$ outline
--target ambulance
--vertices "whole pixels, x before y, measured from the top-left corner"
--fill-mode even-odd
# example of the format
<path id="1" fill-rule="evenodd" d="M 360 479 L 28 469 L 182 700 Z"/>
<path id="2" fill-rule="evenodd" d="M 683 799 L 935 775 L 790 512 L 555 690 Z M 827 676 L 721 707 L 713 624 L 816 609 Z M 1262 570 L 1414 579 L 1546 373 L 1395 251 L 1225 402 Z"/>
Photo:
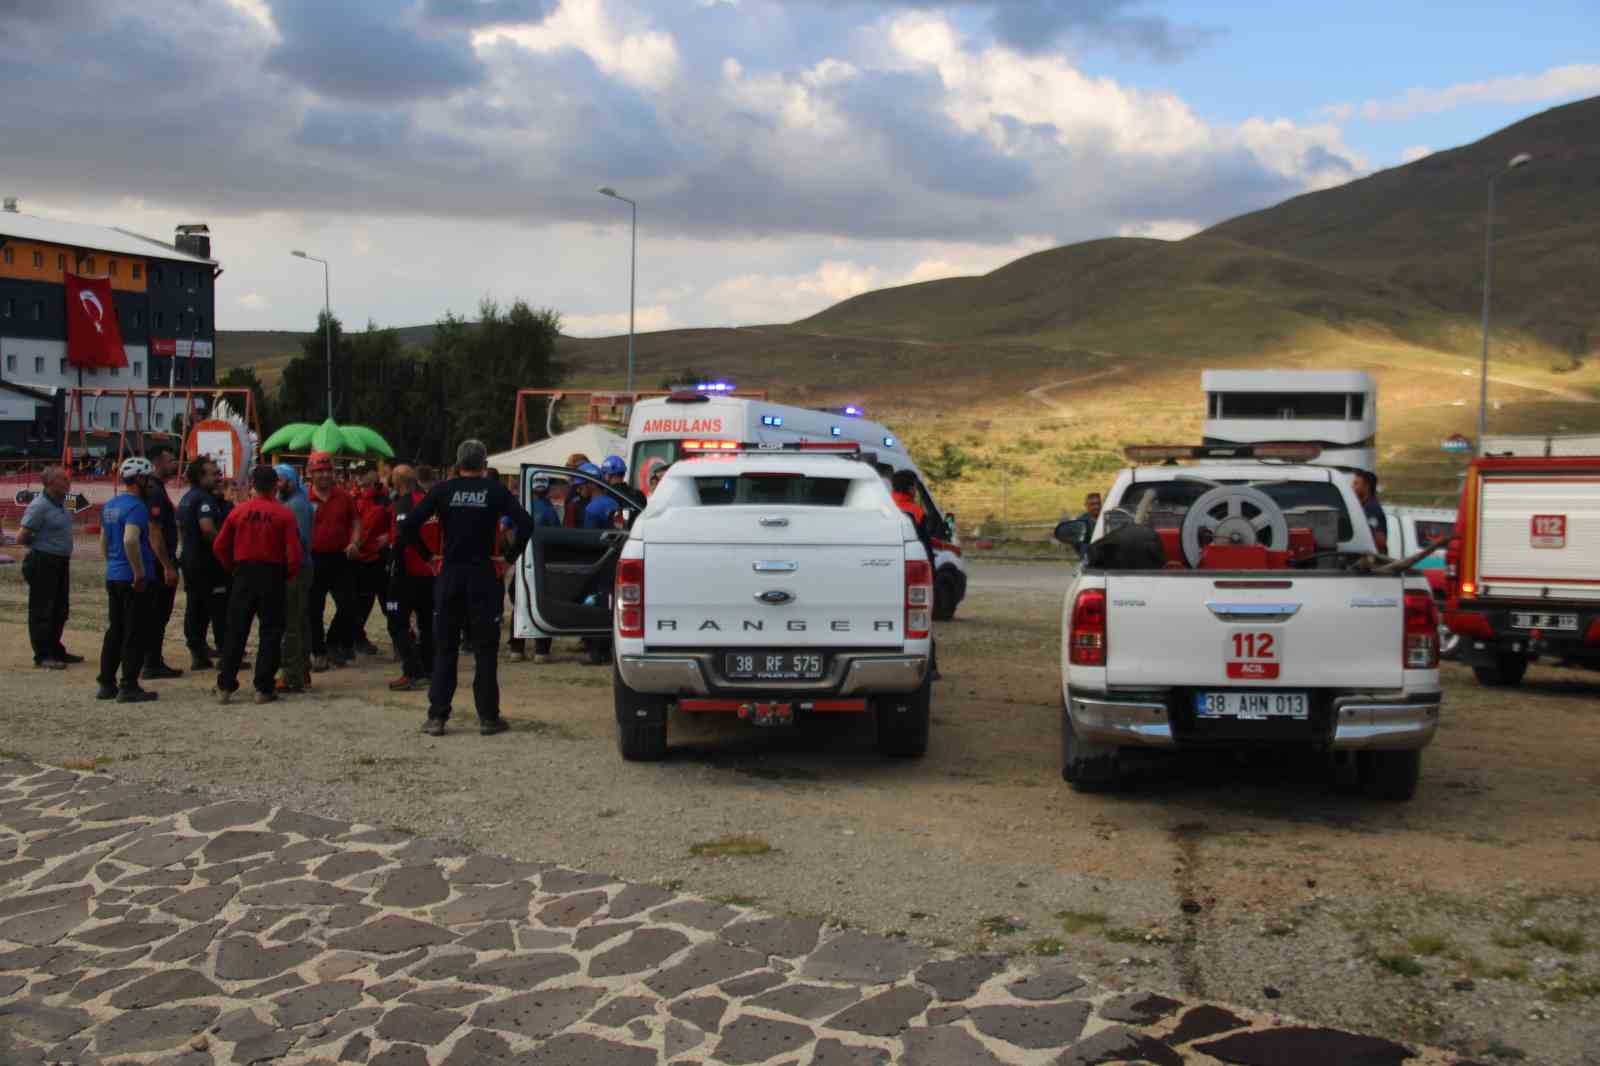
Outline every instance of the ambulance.
<path id="1" fill-rule="evenodd" d="M 934 557 L 935 619 L 950 620 L 966 593 L 967 575 L 954 515 L 941 511 L 907 450 L 888 427 L 867 419 L 861 409 L 850 405 L 830 412 L 734 396 L 729 385 L 718 382 L 674 389 L 669 395 L 640 400 L 633 406 L 627 432 L 629 475 L 632 486 L 648 494 L 651 472 L 683 457 L 687 441 L 722 441 L 732 445 L 755 443 L 852 442 L 895 470 L 910 470 L 917 477 L 917 497 L 930 521 Z"/>

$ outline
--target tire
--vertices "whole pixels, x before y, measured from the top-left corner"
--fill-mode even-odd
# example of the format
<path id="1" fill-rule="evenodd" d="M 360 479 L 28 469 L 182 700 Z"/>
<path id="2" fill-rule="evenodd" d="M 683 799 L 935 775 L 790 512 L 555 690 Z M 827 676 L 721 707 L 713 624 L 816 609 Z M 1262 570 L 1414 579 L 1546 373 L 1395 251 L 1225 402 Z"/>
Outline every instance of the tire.
<path id="1" fill-rule="evenodd" d="M 1493 687 L 1514 687 L 1521 684 L 1530 661 L 1525 656 L 1509 653 L 1502 653 L 1497 655 L 1494 663 L 1489 665 L 1475 665 L 1473 669 L 1475 676 L 1481 684 Z"/>
<path id="2" fill-rule="evenodd" d="M 585 665 L 594 666 L 604 665 L 612 659 L 612 641 L 608 638 L 590 638 L 585 641 Z"/>
<path id="3" fill-rule="evenodd" d="M 931 709 L 931 680 L 926 677 L 920 687 L 911 693 L 882 695 L 875 699 L 877 732 L 876 747 L 880 755 L 893 758 L 920 758 L 925 754 L 929 740 Z"/>
<path id="4" fill-rule="evenodd" d="M 665 757 L 668 750 L 667 737 L 668 728 L 667 715 L 668 699 L 663 696 L 636 692 L 627 686 L 614 665 L 613 684 L 619 754 L 624 760 L 632 762 L 659 761 Z"/>
<path id="5" fill-rule="evenodd" d="M 1420 778 L 1421 750 L 1380 751 L 1363 752 L 1360 766 L 1363 789 L 1370 798 L 1391 802 L 1406 802 L 1413 798 Z"/>
<path id="6" fill-rule="evenodd" d="M 1068 711 L 1062 710 L 1062 777 L 1076 792 L 1085 793 L 1117 791 L 1123 783 L 1118 748 L 1114 746 L 1084 743 L 1077 736 Z"/>
<path id="7" fill-rule="evenodd" d="M 959 580 L 952 575 L 942 572 L 935 578 L 934 589 L 934 606 L 932 618 L 936 621 L 948 621 L 954 618 L 959 602 Z"/>

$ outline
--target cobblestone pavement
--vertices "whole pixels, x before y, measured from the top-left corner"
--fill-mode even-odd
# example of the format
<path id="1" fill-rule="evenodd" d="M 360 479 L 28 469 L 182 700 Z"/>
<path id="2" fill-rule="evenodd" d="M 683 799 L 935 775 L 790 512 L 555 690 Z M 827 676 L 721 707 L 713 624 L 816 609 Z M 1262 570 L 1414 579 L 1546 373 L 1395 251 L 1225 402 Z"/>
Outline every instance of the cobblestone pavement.
<path id="1" fill-rule="evenodd" d="M 105 777 L 0 760 L 0 1063 L 368 1063 L 378 1066 L 737 1064 L 967 1066 L 991 1064 L 1226 1063 L 1248 1066 L 1377 1066 L 1450 1063 L 1450 1057 L 1378 1039 L 1145 993 L 1113 994 L 1088 986 L 1062 961 L 950 955 L 917 944 L 724 905 L 598 874 L 482 855 L 411 835 L 254 804 L 127 784 Z"/>

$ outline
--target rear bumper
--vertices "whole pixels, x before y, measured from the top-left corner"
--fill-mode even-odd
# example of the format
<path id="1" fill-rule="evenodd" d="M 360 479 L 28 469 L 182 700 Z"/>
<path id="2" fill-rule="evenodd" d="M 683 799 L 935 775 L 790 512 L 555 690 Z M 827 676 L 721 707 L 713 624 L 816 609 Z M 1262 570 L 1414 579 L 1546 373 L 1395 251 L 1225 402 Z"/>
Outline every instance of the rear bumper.
<path id="1" fill-rule="evenodd" d="M 714 652 L 619 655 L 616 662 L 624 683 L 635 691 L 658 695 L 702 697 L 719 695 L 820 697 L 912 692 L 921 686 L 928 671 L 928 656 L 920 654 L 834 652 L 827 677 L 815 682 L 734 683 L 723 680 L 716 671 Z"/>
<path id="2" fill-rule="evenodd" d="M 1278 722 L 1262 722 L 1259 730 L 1251 730 L 1252 723 L 1242 723 L 1222 736 L 1209 736 L 1192 731 L 1183 692 L 1145 692 L 1124 697 L 1113 693 L 1069 694 L 1066 705 L 1076 735 L 1086 743 L 1174 750 L 1192 747 L 1216 748 L 1242 744 L 1276 744 L 1321 747 L 1334 751 L 1425 748 L 1432 740 L 1438 724 L 1441 697 L 1436 693 L 1390 698 L 1362 695 L 1336 696 L 1325 703 L 1329 710 L 1291 732 Z"/>
<path id="3" fill-rule="evenodd" d="M 1501 655 L 1583 659 L 1600 659 L 1600 609 L 1591 604 L 1555 606 L 1548 602 L 1493 604 L 1480 600 L 1461 602 L 1457 608 L 1446 612 L 1444 622 L 1461 637 L 1457 657 L 1470 665 L 1479 666 L 1493 665 Z M 1576 615 L 1576 630 L 1514 628 L 1513 615 L 1520 613 Z"/>

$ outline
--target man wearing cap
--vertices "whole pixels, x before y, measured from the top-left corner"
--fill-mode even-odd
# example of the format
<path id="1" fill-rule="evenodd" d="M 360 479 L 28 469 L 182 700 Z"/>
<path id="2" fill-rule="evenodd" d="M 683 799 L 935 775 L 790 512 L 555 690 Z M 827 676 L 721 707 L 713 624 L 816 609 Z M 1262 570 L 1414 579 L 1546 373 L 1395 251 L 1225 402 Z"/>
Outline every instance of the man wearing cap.
<path id="1" fill-rule="evenodd" d="M 389 634 L 402 666 L 401 675 L 388 684 L 393 691 L 411 691 L 425 687 L 431 675 L 434 656 L 433 607 L 435 580 L 432 567 L 415 546 L 404 546 L 393 552 L 389 566 L 389 584 L 384 605 Z M 409 465 L 400 465 L 393 470 L 391 500 L 397 526 L 427 495 L 418 488 L 418 476 Z M 423 526 L 420 535 L 421 542 L 431 554 L 440 551 L 439 523 L 436 516 Z M 416 621 L 416 635 L 412 633 L 412 618 Z"/>
<path id="2" fill-rule="evenodd" d="M 139 682 L 149 643 L 149 630 L 157 610 L 152 585 L 156 578 L 158 562 L 150 542 L 150 514 L 143 500 L 153 467 L 146 458 L 134 456 L 123 461 L 119 469 L 121 488 L 115 497 L 101 507 L 101 534 L 109 608 L 108 627 L 103 641 L 96 699 L 133 703 L 157 700 L 157 694 L 141 687 Z"/>
<path id="3" fill-rule="evenodd" d="M 51 466 L 42 473 L 43 490 L 29 502 L 20 522 L 19 543 L 29 549 L 20 569 L 29 587 L 27 616 L 35 666 L 44 669 L 59 670 L 84 659 L 66 651 L 61 642 L 68 615 L 70 592 L 70 560 L 73 550 L 72 514 L 66 509 L 66 497 L 70 487 L 70 476 L 65 467 Z"/>
<path id="4" fill-rule="evenodd" d="M 221 703 L 228 704 L 239 687 L 237 678 L 252 624 L 260 618 L 259 644 L 254 677 L 257 705 L 276 701 L 275 679 L 280 659 L 285 623 L 286 586 L 298 576 L 302 561 L 299 527 L 291 510 L 276 499 L 278 475 L 273 467 L 262 465 L 251 471 L 253 497 L 230 512 L 213 544 L 213 552 L 219 564 L 233 575 L 228 611 L 228 627 L 215 689 Z"/>
<path id="5" fill-rule="evenodd" d="M 161 570 L 152 584 L 155 611 L 145 635 L 149 642 L 141 676 L 152 681 L 182 677 L 184 672 L 165 663 L 163 649 L 165 632 L 173 612 L 180 573 L 178 566 L 179 534 L 176 512 L 166 488 L 166 482 L 178 472 L 172 445 L 162 442 L 150 445 L 146 457 L 152 465 L 151 475 L 146 480 L 144 500 L 151 520 L 149 539 Z"/>
<path id="6" fill-rule="evenodd" d="M 278 497 L 295 518 L 303 562 L 299 572 L 286 586 L 284 635 L 282 645 L 281 675 L 278 685 L 278 692 L 289 694 L 304 693 L 311 685 L 309 650 L 309 626 L 307 606 L 313 568 L 310 545 L 313 533 L 314 509 L 300 482 L 298 472 L 290 464 L 279 464 L 273 468 L 278 477 Z"/>
<path id="7" fill-rule="evenodd" d="M 186 474 L 190 487 L 177 506 L 177 522 L 181 536 L 180 569 L 184 579 L 186 602 L 183 625 L 186 643 L 191 653 L 191 670 L 205 670 L 213 667 L 207 643 L 207 636 L 212 634 L 219 652 L 223 642 L 228 588 L 226 574 L 212 556 L 211 545 L 225 517 L 223 503 L 215 494 L 219 473 L 217 464 L 207 456 L 190 461 Z"/>
<path id="8" fill-rule="evenodd" d="M 356 533 L 356 512 L 354 500 L 334 479 L 333 456 L 329 453 L 314 453 L 307 467 L 311 482 L 310 498 L 315 508 L 312 538 L 313 572 L 308 601 L 308 630 L 312 652 L 312 671 L 326 671 L 331 663 L 343 667 L 353 660 L 353 632 L 347 555 Z M 331 595 L 334 602 L 334 617 L 324 630 L 327 602 Z"/>
<path id="9" fill-rule="evenodd" d="M 487 450 L 482 441 L 465 440 L 457 450 L 459 475 L 441 483 L 407 514 L 401 525 L 401 544 L 417 547 L 425 560 L 434 555 L 419 539 L 424 524 L 437 515 L 441 526 L 444 560 L 436 588 L 434 629 L 437 645 L 424 734 L 443 735 L 457 684 L 457 671 L 462 632 L 466 628 L 475 655 L 474 698 L 482 735 L 493 735 L 509 728 L 500 716 L 497 659 L 503 593 L 492 560 L 500 544 L 500 518 L 510 517 L 514 531 L 512 558 L 519 558 L 534 530 L 534 521 L 502 483 L 486 478 Z"/>

